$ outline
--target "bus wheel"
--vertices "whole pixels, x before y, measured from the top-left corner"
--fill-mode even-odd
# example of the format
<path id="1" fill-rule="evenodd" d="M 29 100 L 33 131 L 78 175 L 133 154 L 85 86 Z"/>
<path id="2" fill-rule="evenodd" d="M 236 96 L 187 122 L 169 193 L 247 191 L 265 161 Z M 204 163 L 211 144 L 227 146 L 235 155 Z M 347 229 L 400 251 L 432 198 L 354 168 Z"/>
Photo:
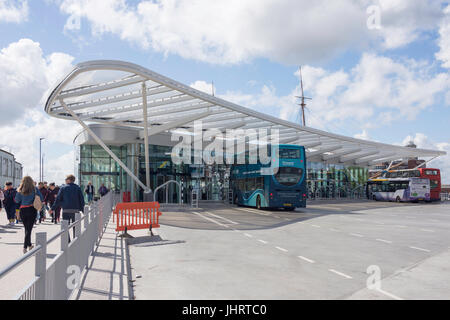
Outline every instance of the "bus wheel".
<path id="1" fill-rule="evenodd" d="M 234 198 L 234 204 L 237 205 L 238 205 L 238 199 L 237 194 Z"/>
<path id="2" fill-rule="evenodd" d="M 398 203 L 402 202 L 401 201 L 400 197 L 398 196 L 397 195 L 396 202 Z"/>
<path id="3" fill-rule="evenodd" d="M 294 211 L 295 209 L 295 207 L 287 207 L 283 209 L 285 209 L 285 211 Z"/>
<path id="4" fill-rule="evenodd" d="M 261 210 L 261 200 L 260 196 L 257 196 L 256 203 L 256 208 L 259 210 Z"/>
<path id="5" fill-rule="evenodd" d="M 375 201 L 377 201 L 377 199 L 375 195 L 373 197 L 374 202 Z"/>

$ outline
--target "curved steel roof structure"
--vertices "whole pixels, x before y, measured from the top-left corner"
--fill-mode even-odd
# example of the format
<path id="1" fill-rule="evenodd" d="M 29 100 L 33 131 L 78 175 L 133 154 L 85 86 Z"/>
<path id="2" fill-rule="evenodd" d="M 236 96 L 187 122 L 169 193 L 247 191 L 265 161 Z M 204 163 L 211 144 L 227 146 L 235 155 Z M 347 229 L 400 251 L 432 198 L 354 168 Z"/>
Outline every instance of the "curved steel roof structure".
<path id="1" fill-rule="evenodd" d="M 298 144 L 306 147 L 309 160 L 348 165 L 370 166 L 380 162 L 412 157 L 435 157 L 447 154 L 442 151 L 410 148 L 358 139 L 303 126 L 262 113 L 230 102 L 197 90 L 138 65 L 122 61 L 100 60 L 80 63 L 53 89 L 45 105 L 45 111 L 51 116 L 83 122 L 105 123 L 123 126 L 139 127 L 147 130 L 149 136 L 180 127 L 192 127 L 195 120 L 202 119 L 204 128 L 216 128 L 220 129 L 235 128 L 245 129 L 256 128 L 265 128 L 280 129 L 280 143 Z"/>

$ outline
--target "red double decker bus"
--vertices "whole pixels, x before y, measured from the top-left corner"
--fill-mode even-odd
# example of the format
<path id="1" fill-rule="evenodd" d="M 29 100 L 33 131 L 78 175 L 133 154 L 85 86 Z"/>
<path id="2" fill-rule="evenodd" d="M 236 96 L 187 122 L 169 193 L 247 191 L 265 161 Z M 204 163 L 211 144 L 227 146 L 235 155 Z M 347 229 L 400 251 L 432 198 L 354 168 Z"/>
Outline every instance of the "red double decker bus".
<path id="1" fill-rule="evenodd" d="M 417 168 L 419 169 L 397 170 L 390 170 L 382 175 L 382 177 L 387 178 L 406 178 L 415 177 L 426 178 L 430 180 L 430 201 L 440 201 L 441 185 L 441 179 L 440 170 L 433 168 Z"/>

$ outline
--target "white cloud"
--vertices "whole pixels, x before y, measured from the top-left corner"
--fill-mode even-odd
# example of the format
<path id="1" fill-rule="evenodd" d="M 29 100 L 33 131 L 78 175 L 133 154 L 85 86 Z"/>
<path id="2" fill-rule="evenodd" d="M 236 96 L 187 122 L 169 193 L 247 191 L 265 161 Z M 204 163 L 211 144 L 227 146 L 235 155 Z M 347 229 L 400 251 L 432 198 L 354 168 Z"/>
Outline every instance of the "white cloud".
<path id="1" fill-rule="evenodd" d="M 436 53 L 436 58 L 442 61 L 442 66 L 446 68 L 450 68 L 450 4 L 444 9 L 445 15 L 445 19 L 443 19 L 440 25 L 439 31 L 439 35 L 438 44 L 440 48 L 440 52 Z"/>
<path id="2" fill-rule="evenodd" d="M 348 71 L 339 70 L 334 72 L 321 68 L 306 66 L 302 67 L 305 95 L 313 99 L 307 101 L 306 121 L 309 126 L 353 136 L 357 131 L 363 132 L 360 136 L 364 138 L 368 128 L 375 128 L 399 120 L 414 120 L 420 112 L 434 105 L 437 100 L 442 97 L 445 102 L 445 96 L 450 87 L 450 76 L 446 73 L 436 73 L 428 63 L 410 59 L 395 61 L 389 58 L 372 54 L 364 54 L 356 65 Z M 300 89 L 298 85 L 290 94 L 283 96 L 278 95 L 275 88 L 271 86 L 264 85 L 259 92 L 254 94 L 244 93 L 240 91 L 229 91 L 218 96 L 230 101 L 295 122 L 299 122 L 299 101 L 295 96 L 300 96 Z"/>
<path id="3" fill-rule="evenodd" d="M 22 0 L 17 1 L 13 0 L 0 0 L 0 22 L 6 22 L 19 23 L 27 20 L 28 16 L 28 1 Z"/>
<path id="4" fill-rule="evenodd" d="M 53 85 L 64 75 L 72 69 L 73 57 L 63 53 L 53 53 L 44 57 L 40 44 L 29 39 L 22 39 L 17 42 L 12 43 L 0 51 L 0 97 L 0 147 L 10 150 L 24 167 L 24 173 L 30 173 L 36 180 L 39 176 L 38 140 L 40 136 L 46 138 L 45 142 L 55 146 L 72 145 L 72 139 L 79 130 L 79 126 L 72 122 L 52 118 L 43 113 L 43 103 Z M 64 167 L 65 174 L 73 172 L 73 161 L 67 162 L 65 157 L 53 160 L 49 157 L 48 167 L 53 171 Z M 56 173 L 49 172 L 48 180 L 57 180 Z M 58 154 L 58 150 L 48 150 L 53 154 Z"/>
<path id="5" fill-rule="evenodd" d="M 81 18 L 89 22 L 93 36 L 100 36 L 105 33 L 114 34 L 145 49 L 149 48 L 165 54 L 175 54 L 185 58 L 220 64 L 238 63 L 261 57 L 288 64 L 302 64 L 320 61 L 350 48 L 360 49 L 366 47 L 373 39 L 376 46 L 382 45 L 386 48 L 396 48 L 412 42 L 424 31 L 436 27 L 442 14 L 440 6 L 441 1 L 429 0 L 380 0 L 382 30 L 368 30 L 366 23 L 368 16 L 365 9 L 375 2 L 371 0 L 314 1 L 302 0 L 215 0 L 168 0 L 140 1 L 136 4 L 123 0 L 106 0 L 102 1 L 80 0 L 63 0 L 59 2 L 61 11 L 69 16 L 69 20 Z"/>
<path id="6" fill-rule="evenodd" d="M 363 130 L 362 132 L 354 135 L 354 138 L 366 140 L 371 140 L 371 139 L 367 131 L 368 130 Z"/>
<path id="7" fill-rule="evenodd" d="M 7 113 L 7 116 L 0 116 L 0 126 L 6 124 L 11 123 L 18 119 L 31 109 L 42 108 L 43 99 L 48 91 L 61 77 L 72 69 L 72 65 L 73 57 L 63 53 L 53 53 L 45 57 L 39 43 L 28 39 L 22 39 L 17 42 L 11 43 L 0 51 L 0 85 L 0 110 L 3 114 Z"/>
<path id="8" fill-rule="evenodd" d="M 214 95 L 215 93 L 215 88 L 213 88 L 213 84 L 212 83 L 208 83 L 204 81 L 200 80 L 198 80 L 191 84 L 190 83 L 190 87 L 206 93 L 211 95 L 213 92 L 214 89 Z"/>
<path id="9" fill-rule="evenodd" d="M 408 142 L 412 141 L 416 144 L 418 148 L 423 148 L 428 149 L 439 150 L 447 152 L 447 154 L 436 159 L 432 161 L 427 165 L 428 167 L 437 168 L 441 170 L 441 175 L 442 183 L 446 184 L 450 184 L 450 140 L 445 142 L 436 142 L 432 140 L 422 133 L 416 133 L 416 136 L 407 136 L 403 141 L 402 145 L 406 145 Z"/>
<path id="10" fill-rule="evenodd" d="M 15 156 L 17 161 L 21 163 L 24 167 L 24 174 L 29 174 L 36 180 L 38 180 L 39 174 L 39 137 L 45 138 L 43 145 L 49 147 L 45 147 L 44 151 L 47 155 L 46 160 L 45 169 L 46 180 L 63 182 L 65 174 L 73 173 L 74 168 L 73 151 L 68 154 L 57 155 L 59 150 L 48 150 L 51 146 L 58 149 L 58 146 L 71 145 L 76 134 L 80 131 L 80 127 L 77 123 L 50 117 L 41 111 L 31 110 L 24 115 L 23 120 L 11 125 L 6 125 L 0 126 L 1 133 L 0 138 L 0 148 L 5 148 L 11 151 Z M 48 156 L 55 153 L 57 156 Z"/>

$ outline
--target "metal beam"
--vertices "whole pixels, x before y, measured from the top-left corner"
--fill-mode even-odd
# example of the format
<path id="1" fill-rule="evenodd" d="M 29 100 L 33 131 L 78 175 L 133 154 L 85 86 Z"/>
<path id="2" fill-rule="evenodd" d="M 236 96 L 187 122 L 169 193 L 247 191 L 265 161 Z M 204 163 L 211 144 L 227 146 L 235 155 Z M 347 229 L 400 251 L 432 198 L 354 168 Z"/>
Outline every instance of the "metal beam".
<path id="1" fill-rule="evenodd" d="M 150 136 L 155 135 L 164 131 L 179 127 L 183 125 L 191 122 L 208 116 L 212 114 L 211 113 L 210 111 L 202 113 L 198 113 L 189 117 L 184 117 L 178 120 L 164 124 L 160 126 L 156 126 L 152 128 L 148 131 L 148 136 Z"/>
<path id="2" fill-rule="evenodd" d="M 360 154 L 356 154 L 345 156 L 341 156 L 339 162 L 342 163 L 343 163 L 364 157 L 365 157 L 377 154 L 380 152 L 378 151 L 370 151 Z"/>
<path id="3" fill-rule="evenodd" d="M 352 149 L 348 149 L 341 152 L 336 153 L 329 155 L 324 155 L 322 158 L 323 161 L 325 161 L 337 158 L 341 156 L 347 155 L 355 153 L 362 151 L 362 149 L 360 148 L 356 148 Z"/>
<path id="4" fill-rule="evenodd" d="M 356 164 L 363 163 L 382 158 L 389 157 L 395 155 L 395 153 L 390 153 L 386 154 L 380 154 L 370 157 L 361 158 L 356 160 L 355 161 Z"/>
<path id="5" fill-rule="evenodd" d="M 143 112 L 144 134 L 145 165 L 146 175 L 146 184 L 148 189 L 150 189 L 150 167 L 149 160 L 150 162 L 149 151 L 148 130 L 147 99 L 147 95 L 144 93 L 147 91 L 145 82 L 146 81 L 142 82 L 142 90 Z"/>
<path id="6" fill-rule="evenodd" d="M 328 152 L 334 151 L 342 148 L 342 146 L 341 145 L 337 145 L 335 146 L 325 147 L 317 151 L 311 152 L 307 152 L 306 155 L 308 159 L 308 157 L 310 158 L 315 156 L 318 155 Z"/>
<path id="7" fill-rule="evenodd" d="M 73 97 L 90 94 L 107 90 L 120 87 L 138 83 L 147 80 L 147 79 L 141 76 L 135 76 L 105 83 L 101 83 L 93 85 L 77 88 L 70 89 L 63 91 L 58 95 L 57 99 L 65 99 L 71 97 Z"/>
<path id="8" fill-rule="evenodd" d="M 84 123 L 76 114 L 76 113 L 67 107 L 67 106 L 61 98 L 59 101 L 64 108 L 89 134 L 111 157 L 123 168 L 125 172 L 130 175 L 130 177 L 138 183 L 144 190 L 145 191 L 150 192 L 152 191 L 148 189 L 146 185 L 141 182 L 134 174 L 106 145 L 89 127 L 89 126 Z"/>

